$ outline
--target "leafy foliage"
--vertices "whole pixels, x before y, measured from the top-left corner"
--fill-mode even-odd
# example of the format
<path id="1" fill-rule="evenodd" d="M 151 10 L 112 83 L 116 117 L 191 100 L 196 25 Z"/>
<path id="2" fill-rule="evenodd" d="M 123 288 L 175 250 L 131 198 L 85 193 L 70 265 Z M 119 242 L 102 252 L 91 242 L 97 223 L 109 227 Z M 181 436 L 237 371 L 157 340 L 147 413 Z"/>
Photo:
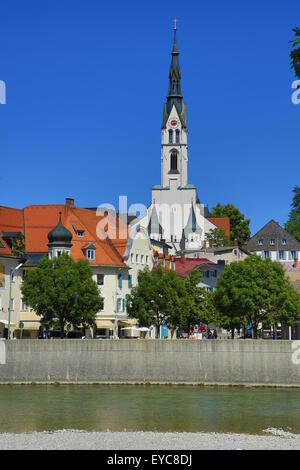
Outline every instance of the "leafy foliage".
<path id="1" fill-rule="evenodd" d="M 171 330 L 175 330 L 178 327 L 188 326 L 189 332 L 192 325 L 202 322 L 207 323 L 211 320 L 211 313 L 213 306 L 211 299 L 211 293 L 201 288 L 197 287 L 202 279 L 202 275 L 200 271 L 196 270 L 191 271 L 185 280 L 181 278 L 173 271 L 163 272 L 160 266 L 152 271 L 141 271 L 138 276 L 138 285 L 132 289 L 131 294 L 127 296 L 127 311 L 130 317 L 137 319 L 140 326 L 146 326 L 155 325 L 158 333 L 160 327 L 164 321 Z"/>
<path id="2" fill-rule="evenodd" d="M 14 256 L 23 256 L 26 254 L 25 239 L 23 235 L 21 233 L 11 238 L 11 244 L 12 248 L 11 249 Z"/>
<path id="3" fill-rule="evenodd" d="M 252 323 L 254 334 L 256 338 L 259 323 L 265 324 L 274 324 L 280 322 L 292 325 L 299 313 L 300 309 L 299 296 L 287 277 L 280 263 L 274 262 L 269 259 L 264 260 L 256 255 L 251 255 L 245 260 L 232 263 L 226 266 L 222 278 L 218 281 L 216 289 L 214 293 L 214 303 L 216 308 L 219 313 L 219 322 L 222 326 L 231 328 L 232 330 L 242 324 Z"/>
<path id="4" fill-rule="evenodd" d="M 300 241 L 300 187 L 296 186 L 295 186 L 293 190 L 294 194 L 293 200 L 291 206 L 292 206 L 292 210 L 290 211 L 289 218 L 285 225 L 285 229 L 299 241 Z"/>
<path id="5" fill-rule="evenodd" d="M 232 243 L 237 238 L 239 245 L 243 245 L 250 237 L 250 230 L 249 228 L 250 220 L 245 218 L 244 214 L 241 213 L 239 209 L 232 204 L 228 204 L 224 206 L 219 203 L 212 209 L 210 216 L 213 217 L 230 217 L 230 239 Z"/>
<path id="6" fill-rule="evenodd" d="M 231 243 L 230 239 L 223 230 L 217 227 L 215 229 L 211 229 L 206 235 L 206 241 L 208 241 L 212 240 L 213 246 L 218 247 L 227 246 L 231 245 Z"/>
<path id="7" fill-rule="evenodd" d="M 296 77 L 300 79 L 300 47 L 297 46 L 300 46 L 300 28 L 295 27 L 297 28 L 292 29 L 295 34 L 295 35 L 294 39 L 290 42 L 293 44 L 293 49 L 290 54 L 291 62 L 291 67 L 294 69 Z"/>
<path id="8" fill-rule="evenodd" d="M 138 272 L 138 285 L 132 289 L 131 294 L 127 296 L 127 311 L 129 316 L 138 320 L 140 326 L 146 326 L 155 325 L 158 333 L 163 321 L 169 326 L 174 328 L 178 325 L 182 323 L 181 313 L 183 286 L 183 282 L 174 271 L 164 273 L 160 265 L 152 271 L 147 270 Z"/>
<path id="9" fill-rule="evenodd" d="M 50 326 L 56 324 L 58 320 L 63 338 L 66 324 L 77 326 L 94 325 L 96 313 L 103 307 L 103 299 L 100 295 L 96 284 L 92 278 L 92 271 L 87 261 L 80 260 L 75 263 L 67 254 L 63 253 L 60 257 L 51 260 L 45 256 L 39 263 L 38 267 L 27 271 L 22 286 L 22 293 L 24 300 L 28 306 L 35 310 L 36 314 L 41 317 L 41 323 Z"/>

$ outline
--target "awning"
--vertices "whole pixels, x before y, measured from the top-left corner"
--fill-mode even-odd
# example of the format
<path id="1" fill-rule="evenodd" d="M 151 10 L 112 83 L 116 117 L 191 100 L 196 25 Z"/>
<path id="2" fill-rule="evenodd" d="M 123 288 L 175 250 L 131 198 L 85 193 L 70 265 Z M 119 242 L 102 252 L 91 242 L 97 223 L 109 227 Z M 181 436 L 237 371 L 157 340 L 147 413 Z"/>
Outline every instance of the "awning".
<path id="1" fill-rule="evenodd" d="M 23 330 L 39 330 L 40 326 L 41 326 L 40 322 L 31 321 L 27 321 L 21 320 L 24 325 Z M 20 330 L 19 325 L 18 323 L 16 330 Z"/>
<path id="2" fill-rule="evenodd" d="M 0 323 L 5 324 L 3 325 L 8 325 L 8 320 L 2 319 L 0 319 Z M 16 326 L 15 323 L 11 322 L 10 321 L 10 326 L 16 327 L 14 326 Z"/>
<path id="3" fill-rule="evenodd" d="M 111 329 L 113 330 L 115 325 L 113 321 L 102 319 L 104 320 L 98 319 L 96 321 L 96 327 L 100 329 L 102 328 L 105 329 Z"/>

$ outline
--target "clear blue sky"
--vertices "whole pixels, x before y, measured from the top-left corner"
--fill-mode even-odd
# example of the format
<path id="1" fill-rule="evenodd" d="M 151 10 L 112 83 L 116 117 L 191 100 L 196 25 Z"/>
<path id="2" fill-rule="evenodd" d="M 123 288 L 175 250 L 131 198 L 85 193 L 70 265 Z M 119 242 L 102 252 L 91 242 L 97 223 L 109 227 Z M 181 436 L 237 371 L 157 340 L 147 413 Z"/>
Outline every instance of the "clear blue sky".
<path id="1" fill-rule="evenodd" d="M 300 107 L 291 103 L 291 84 L 294 79 L 289 62 L 291 29 L 300 25 L 300 0 L 275 1 L 259 0 L 244 2 L 239 0 L 189 1 L 157 1 L 44 0 L 10 1 L 1 3 L 0 55 L 0 79 L 7 83 L 7 104 L 0 107 L 0 204 L 17 207 L 38 203 L 62 203 L 66 196 L 74 197 L 79 206 L 95 206 L 104 202 L 116 203 L 119 195 L 128 195 L 129 202 L 151 203 L 151 186 L 160 182 L 160 133 L 163 103 L 167 94 L 173 18 L 178 17 L 178 39 L 184 100 L 187 105 L 187 118 L 189 133 L 189 182 L 196 184 L 200 201 L 211 207 L 217 203 L 234 203 L 251 219 L 252 233 L 272 218 L 283 224 L 288 216 L 294 185 L 299 184 L 300 130 Z"/>

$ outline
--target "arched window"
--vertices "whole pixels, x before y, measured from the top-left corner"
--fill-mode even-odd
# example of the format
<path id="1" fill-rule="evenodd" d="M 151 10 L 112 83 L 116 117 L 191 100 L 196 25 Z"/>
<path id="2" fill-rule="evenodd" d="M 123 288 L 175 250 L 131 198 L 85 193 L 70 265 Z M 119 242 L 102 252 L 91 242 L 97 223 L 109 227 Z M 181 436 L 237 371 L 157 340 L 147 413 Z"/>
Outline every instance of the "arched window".
<path id="1" fill-rule="evenodd" d="M 170 129 L 169 132 L 169 144 L 172 144 L 173 142 L 173 130 Z"/>
<path id="2" fill-rule="evenodd" d="M 170 169 L 174 171 L 175 170 L 176 172 L 178 168 L 177 167 L 177 152 L 172 152 L 171 155 L 171 164 Z"/>
<path id="3" fill-rule="evenodd" d="M 176 143 L 180 143 L 180 132 L 177 128 L 176 133 Z"/>

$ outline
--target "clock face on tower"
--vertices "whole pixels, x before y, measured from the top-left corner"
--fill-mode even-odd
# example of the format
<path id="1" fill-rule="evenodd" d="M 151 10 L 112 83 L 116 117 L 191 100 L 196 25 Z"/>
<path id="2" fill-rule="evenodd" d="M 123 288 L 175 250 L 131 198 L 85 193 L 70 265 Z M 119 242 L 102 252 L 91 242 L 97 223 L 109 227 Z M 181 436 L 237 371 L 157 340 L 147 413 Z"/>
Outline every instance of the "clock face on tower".
<path id="1" fill-rule="evenodd" d="M 170 122 L 171 127 L 173 127 L 174 128 L 178 126 L 178 121 L 176 119 L 172 119 Z"/>

